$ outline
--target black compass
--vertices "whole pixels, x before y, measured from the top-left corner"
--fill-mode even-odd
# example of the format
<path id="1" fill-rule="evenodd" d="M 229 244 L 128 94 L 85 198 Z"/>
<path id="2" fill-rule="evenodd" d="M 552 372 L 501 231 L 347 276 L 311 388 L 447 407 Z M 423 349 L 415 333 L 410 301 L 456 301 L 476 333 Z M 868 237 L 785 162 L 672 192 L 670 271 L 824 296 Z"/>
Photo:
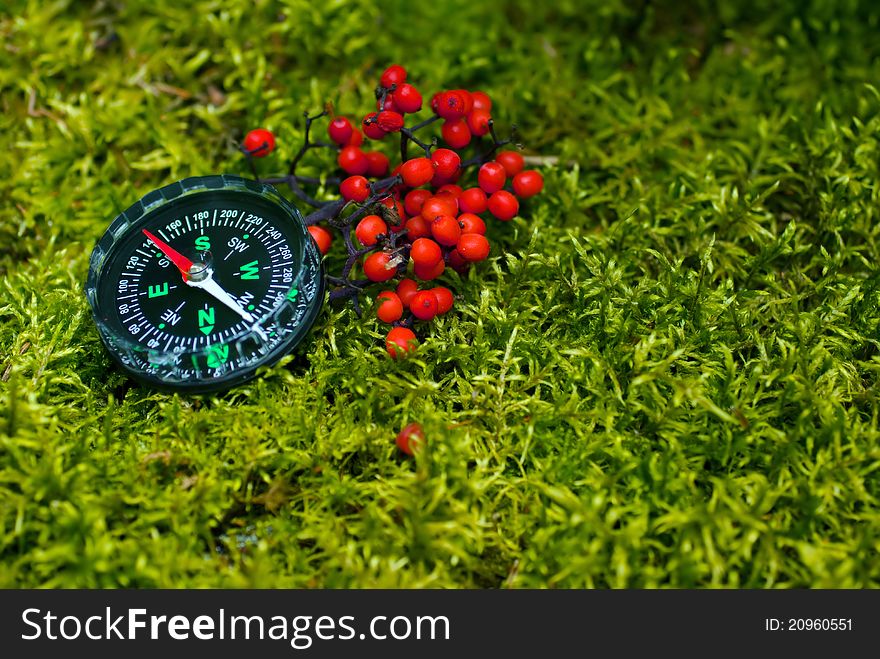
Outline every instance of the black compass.
<path id="1" fill-rule="evenodd" d="M 224 389 L 251 379 L 259 367 L 272 364 L 289 352 L 305 337 L 323 304 L 324 284 L 320 253 L 309 236 L 300 212 L 271 186 L 233 175 L 186 178 L 146 195 L 114 220 L 92 253 L 86 291 L 101 338 L 111 355 L 131 376 L 153 386 L 196 393 Z"/>

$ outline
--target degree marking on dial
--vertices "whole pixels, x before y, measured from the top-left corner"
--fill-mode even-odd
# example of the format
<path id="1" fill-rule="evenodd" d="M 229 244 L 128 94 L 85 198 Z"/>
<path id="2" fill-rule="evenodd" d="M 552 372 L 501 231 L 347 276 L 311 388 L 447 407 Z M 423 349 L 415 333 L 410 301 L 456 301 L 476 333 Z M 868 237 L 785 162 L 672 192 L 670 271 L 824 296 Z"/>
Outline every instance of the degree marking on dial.
<path id="1" fill-rule="evenodd" d="M 162 232 L 162 230 L 157 229 L 157 232 L 167 243 L 169 240 L 166 235 Z"/>

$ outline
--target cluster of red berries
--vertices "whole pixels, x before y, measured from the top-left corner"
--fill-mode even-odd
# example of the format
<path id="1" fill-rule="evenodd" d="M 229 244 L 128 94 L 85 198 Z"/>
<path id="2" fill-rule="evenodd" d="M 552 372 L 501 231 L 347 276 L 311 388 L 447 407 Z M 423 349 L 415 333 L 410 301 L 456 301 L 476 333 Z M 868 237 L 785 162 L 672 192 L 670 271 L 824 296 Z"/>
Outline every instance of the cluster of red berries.
<path id="1" fill-rule="evenodd" d="M 343 115 L 330 120 L 326 133 L 337 150 L 337 163 L 345 175 L 338 184 L 341 200 L 335 219 L 347 205 L 357 208 L 344 232 L 354 225 L 354 241 L 346 239 L 349 256 L 360 262 L 367 283 L 399 280 L 395 288 L 378 293 L 376 311 L 379 320 L 393 325 L 386 338 L 386 348 L 393 358 L 414 350 L 417 342 L 412 327 L 416 321 L 428 321 L 449 311 L 455 302 L 453 292 L 445 286 L 422 286 L 415 281 L 434 282 L 449 267 L 459 272 L 488 257 L 491 249 L 487 234 L 486 213 L 503 223 L 511 220 L 520 212 L 520 201 L 541 192 L 544 178 L 535 170 L 526 170 L 524 157 L 514 150 L 497 151 L 505 142 L 497 139 L 491 114 L 492 103 L 487 93 L 459 89 L 440 91 L 430 99 L 433 116 L 408 129 L 405 116 L 421 111 L 424 99 L 418 89 L 408 82 L 405 68 L 395 64 L 383 72 L 376 90 L 377 106 L 356 125 Z M 248 155 L 261 158 L 274 150 L 275 138 L 267 129 L 256 129 L 247 134 L 243 147 Z M 312 237 L 324 255 L 331 249 L 333 233 L 317 222 L 333 219 L 318 211 L 306 219 Z M 382 140 L 391 134 L 399 135 L 403 161 L 392 170 L 389 157 L 379 149 L 369 150 L 364 145 Z M 446 147 L 437 148 L 436 138 L 430 143 L 421 142 L 415 133 L 435 122 L 442 122 L 440 136 Z M 488 151 L 463 161 L 460 151 L 489 133 L 492 140 Z M 410 141 L 422 149 L 425 155 L 409 158 L 405 156 Z M 347 287 L 359 292 L 363 286 L 348 279 L 350 267 L 342 275 Z M 472 168 L 477 169 L 475 180 L 464 186 L 465 177 Z"/>

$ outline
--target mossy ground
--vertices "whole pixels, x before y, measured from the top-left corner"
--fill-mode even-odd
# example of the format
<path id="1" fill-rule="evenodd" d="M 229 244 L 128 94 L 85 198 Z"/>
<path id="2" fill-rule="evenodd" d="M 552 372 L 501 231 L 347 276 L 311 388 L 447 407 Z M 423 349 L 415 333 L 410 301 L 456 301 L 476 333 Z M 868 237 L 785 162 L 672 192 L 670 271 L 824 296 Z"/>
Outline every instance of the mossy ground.
<path id="1" fill-rule="evenodd" d="M 863 587 L 880 585 L 878 378 L 880 374 L 880 10 L 871 2 L 698 3 L 690 6 L 611 2 L 352 2 L 157 1 L 153 2 L 14 2 L 0 14 L 0 375 L 0 585 L 142 587 Z M 190 175 L 247 171 L 232 144 L 251 126 L 266 125 L 281 139 L 262 172 L 277 173 L 300 142 L 303 112 L 332 104 L 351 115 L 366 112 L 376 75 L 390 62 L 403 63 L 423 91 L 462 86 L 491 92 L 499 125 L 517 124 L 528 153 L 558 156 L 559 165 L 545 169 L 547 187 L 510 225 L 492 225 L 493 257 L 466 277 L 445 279 L 462 298 L 454 312 L 434 323 L 416 358 L 394 363 L 383 353 L 383 327 L 344 308 L 324 312 L 302 357 L 228 393 L 197 400 L 130 386 L 102 350 L 82 292 L 89 252 L 113 215 L 156 186 Z M 425 426 L 430 446 L 416 461 L 402 457 L 392 442 L 399 428 L 416 419 Z M 332 155 L 312 159 L 313 174 L 329 173 Z"/>

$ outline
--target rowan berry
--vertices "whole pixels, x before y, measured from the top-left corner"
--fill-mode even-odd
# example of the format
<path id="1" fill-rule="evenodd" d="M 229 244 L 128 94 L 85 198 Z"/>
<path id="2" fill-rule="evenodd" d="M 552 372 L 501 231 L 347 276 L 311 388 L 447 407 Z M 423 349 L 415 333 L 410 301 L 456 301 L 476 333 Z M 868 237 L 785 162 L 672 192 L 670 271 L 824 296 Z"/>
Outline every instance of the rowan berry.
<path id="1" fill-rule="evenodd" d="M 419 215 L 425 201 L 433 196 L 429 190 L 421 189 L 415 189 L 417 190 L 412 190 L 404 197 L 404 207 L 407 214 L 411 216 Z"/>
<path id="2" fill-rule="evenodd" d="M 396 106 L 401 112 L 408 113 L 414 113 L 421 110 L 423 101 L 422 97 L 418 90 L 410 84 L 405 83 L 399 85 L 392 95 Z"/>
<path id="3" fill-rule="evenodd" d="M 490 113 L 492 106 L 492 101 L 488 95 L 481 91 L 473 91 L 471 95 L 473 102 L 473 109 L 478 110 L 483 110 Z"/>
<path id="4" fill-rule="evenodd" d="M 364 137 L 362 132 L 357 128 L 353 127 L 352 134 L 350 138 L 346 144 L 346 146 L 352 146 L 359 147 L 362 145 Z"/>
<path id="5" fill-rule="evenodd" d="M 382 281 L 386 281 L 392 278 L 396 275 L 397 267 L 390 264 L 391 256 L 388 252 L 381 251 L 369 255 L 365 260 L 363 264 L 363 269 L 367 278 L 375 282 Z"/>
<path id="6" fill-rule="evenodd" d="M 418 343 L 414 332 L 408 328 L 402 327 L 394 327 L 389 332 L 386 338 L 386 349 L 392 358 L 398 358 L 416 350 Z"/>
<path id="7" fill-rule="evenodd" d="M 385 222 L 377 215 L 372 214 L 366 216 L 360 220 L 355 229 L 355 235 L 358 241 L 364 246 L 371 246 L 376 244 L 380 236 L 388 233 L 388 228 Z"/>
<path id="8" fill-rule="evenodd" d="M 441 93 L 437 101 L 435 112 L 441 117 L 447 120 L 455 120 L 460 119 L 465 116 L 466 101 L 463 95 L 457 91 L 449 90 Z"/>
<path id="9" fill-rule="evenodd" d="M 405 307 L 408 308 L 412 298 L 418 291 L 418 284 L 413 279 L 405 278 L 398 283 L 396 288 L 396 292 L 399 298 Z"/>
<path id="10" fill-rule="evenodd" d="M 456 247 L 457 252 L 467 261 L 472 262 L 481 261 L 487 258 L 490 250 L 490 246 L 488 241 L 483 235 L 471 233 L 461 235 Z"/>
<path id="11" fill-rule="evenodd" d="M 458 200 L 464 190 L 456 184 L 452 183 L 448 183 L 439 187 L 436 194 L 449 194 Z"/>
<path id="12" fill-rule="evenodd" d="M 419 238 L 414 241 L 411 247 L 410 256 L 415 265 L 420 265 L 424 267 L 429 267 L 433 266 L 438 262 L 442 261 L 442 252 L 438 244 L 433 240 L 429 238 Z"/>
<path id="13" fill-rule="evenodd" d="M 405 184 L 410 187 L 418 187 L 429 182 L 434 174 L 433 164 L 430 159 L 423 157 L 411 159 L 402 164 L 400 174 Z"/>
<path id="14" fill-rule="evenodd" d="M 402 302 L 396 293 L 392 291 L 382 291 L 377 297 L 377 301 L 378 305 L 376 311 L 377 317 L 382 321 L 386 323 L 392 323 L 397 321 L 402 317 L 403 311 L 403 306 Z"/>
<path id="15" fill-rule="evenodd" d="M 380 177 L 387 174 L 390 164 L 389 158 L 385 154 L 378 151 L 372 151 L 364 153 L 368 161 L 367 175 L 374 177 Z"/>
<path id="16" fill-rule="evenodd" d="M 383 106 L 382 104 L 381 110 L 397 112 L 398 113 L 402 113 L 398 107 L 394 99 L 392 94 L 387 94 Z M 378 101 L 377 106 L 378 108 Z"/>
<path id="17" fill-rule="evenodd" d="M 431 288 L 430 290 L 436 297 L 438 304 L 438 315 L 442 315 L 448 312 L 454 306 L 454 297 L 451 291 L 447 288 L 442 286 Z"/>
<path id="18" fill-rule="evenodd" d="M 343 198 L 347 201 L 353 201 L 360 203 L 364 201 L 369 197 L 370 189 L 367 179 L 363 176 L 358 175 L 356 176 L 351 176 L 343 180 L 340 185 L 340 192 Z"/>
<path id="19" fill-rule="evenodd" d="M 407 240 L 413 242 L 421 238 L 427 238 L 431 237 L 431 228 L 429 223 L 419 214 L 408 219 L 405 224 L 407 231 Z"/>
<path id="20" fill-rule="evenodd" d="M 431 157 L 431 161 L 434 167 L 436 175 L 448 178 L 452 177 L 456 173 L 460 166 L 461 162 L 460 156 L 456 152 L 449 149 L 439 148 L 434 151 Z"/>
<path id="21" fill-rule="evenodd" d="M 331 233 L 326 229 L 316 225 L 308 226 L 308 231 L 322 255 L 326 255 L 331 246 L 333 238 Z"/>
<path id="22" fill-rule="evenodd" d="M 474 187 L 463 191 L 458 198 L 459 207 L 462 212 L 472 213 L 477 214 L 485 212 L 488 208 L 487 203 L 487 195 L 480 187 Z"/>
<path id="23" fill-rule="evenodd" d="M 274 150 L 275 146 L 275 138 L 272 132 L 263 128 L 259 128 L 249 131 L 246 135 L 243 142 L 243 146 L 250 156 L 260 158 L 266 156 Z"/>
<path id="24" fill-rule="evenodd" d="M 468 127 L 472 135 L 477 136 L 483 136 L 490 132 L 491 115 L 486 110 L 474 110 L 468 114 L 466 119 Z"/>
<path id="25" fill-rule="evenodd" d="M 354 129 L 349 119 L 342 116 L 338 116 L 329 122 L 327 130 L 329 136 L 331 140 L 340 146 L 346 145 L 352 137 Z"/>
<path id="26" fill-rule="evenodd" d="M 517 195 L 523 198 L 527 198 L 538 194 L 543 188 L 544 183 L 542 174 L 534 170 L 527 170 L 521 172 L 514 176 L 512 185 L 514 190 Z"/>
<path id="27" fill-rule="evenodd" d="M 398 132 L 404 125 L 404 117 L 399 113 L 394 111 L 384 110 L 376 115 L 376 122 L 381 129 L 387 133 Z"/>
<path id="28" fill-rule="evenodd" d="M 445 121 L 441 129 L 441 132 L 444 142 L 454 149 L 460 149 L 465 147 L 471 142 L 471 133 L 466 121 L 463 119 Z"/>
<path id="29" fill-rule="evenodd" d="M 337 158 L 338 166 L 350 175 L 363 175 L 368 171 L 369 165 L 369 161 L 363 151 L 358 146 L 346 146 L 340 150 Z"/>
<path id="30" fill-rule="evenodd" d="M 366 114 L 362 122 L 362 128 L 364 133 L 368 138 L 376 140 L 381 139 L 385 136 L 386 132 L 378 123 L 376 119 L 378 115 L 377 111 Z"/>
<path id="31" fill-rule="evenodd" d="M 498 190 L 489 197 L 488 204 L 489 211 L 498 219 L 504 221 L 508 221 L 515 217 L 519 210 L 519 203 L 516 197 L 512 194 L 504 190 Z"/>
<path id="32" fill-rule="evenodd" d="M 453 215 L 439 215 L 430 224 L 431 233 L 435 241 L 441 245 L 448 246 L 455 246 L 461 235 L 461 227 Z"/>
<path id="33" fill-rule="evenodd" d="M 418 263 L 414 265 L 413 270 L 417 278 L 427 281 L 435 279 L 441 275 L 445 269 L 445 263 L 442 259 L 432 266 L 428 266 Z"/>
<path id="34" fill-rule="evenodd" d="M 524 158 L 520 153 L 513 151 L 502 151 L 495 156 L 495 161 L 499 163 L 504 167 L 507 177 L 514 177 L 522 171 L 524 167 Z"/>
<path id="35" fill-rule="evenodd" d="M 448 255 L 448 262 L 449 266 L 458 272 L 461 273 L 465 271 L 469 268 L 470 264 L 458 251 L 457 249 L 452 249 Z"/>
<path id="36" fill-rule="evenodd" d="M 380 78 L 380 83 L 382 87 L 389 88 L 393 85 L 400 85 L 405 82 L 407 75 L 406 69 L 404 67 L 395 64 L 388 67 L 383 73 Z"/>
<path id="37" fill-rule="evenodd" d="M 486 231 L 486 227 L 485 223 L 480 216 L 472 213 L 461 213 L 457 219 L 461 230 L 461 234 L 474 233 L 482 235 L 485 235 Z"/>
<path id="38" fill-rule="evenodd" d="M 506 181 L 506 174 L 503 166 L 495 161 L 485 163 L 481 166 L 478 172 L 478 179 L 479 187 L 488 195 L 502 189 Z"/>
<path id="39" fill-rule="evenodd" d="M 422 206 L 421 213 L 422 217 L 429 222 L 433 221 L 437 216 L 444 215 L 450 215 L 454 217 L 458 214 L 458 204 L 455 198 L 450 194 L 437 194 L 426 200 Z"/>
<path id="40" fill-rule="evenodd" d="M 396 438 L 395 442 L 399 449 L 407 455 L 411 456 L 423 449 L 425 442 L 425 436 L 424 431 L 421 425 L 417 423 L 410 423 L 402 429 Z"/>
<path id="41" fill-rule="evenodd" d="M 424 320 L 431 320 L 437 315 L 439 306 L 437 296 L 430 290 L 416 292 L 410 303 L 410 310 L 417 319 Z"/>
<path id="42" fill-rule="evenodd" d="M 461 89 L 453 90 L 460 95 L 464 101 L 464 114 L 466 115 L 472 110 L 473 106 L 473 98 L 471 94 L 468 90 Z"/>

